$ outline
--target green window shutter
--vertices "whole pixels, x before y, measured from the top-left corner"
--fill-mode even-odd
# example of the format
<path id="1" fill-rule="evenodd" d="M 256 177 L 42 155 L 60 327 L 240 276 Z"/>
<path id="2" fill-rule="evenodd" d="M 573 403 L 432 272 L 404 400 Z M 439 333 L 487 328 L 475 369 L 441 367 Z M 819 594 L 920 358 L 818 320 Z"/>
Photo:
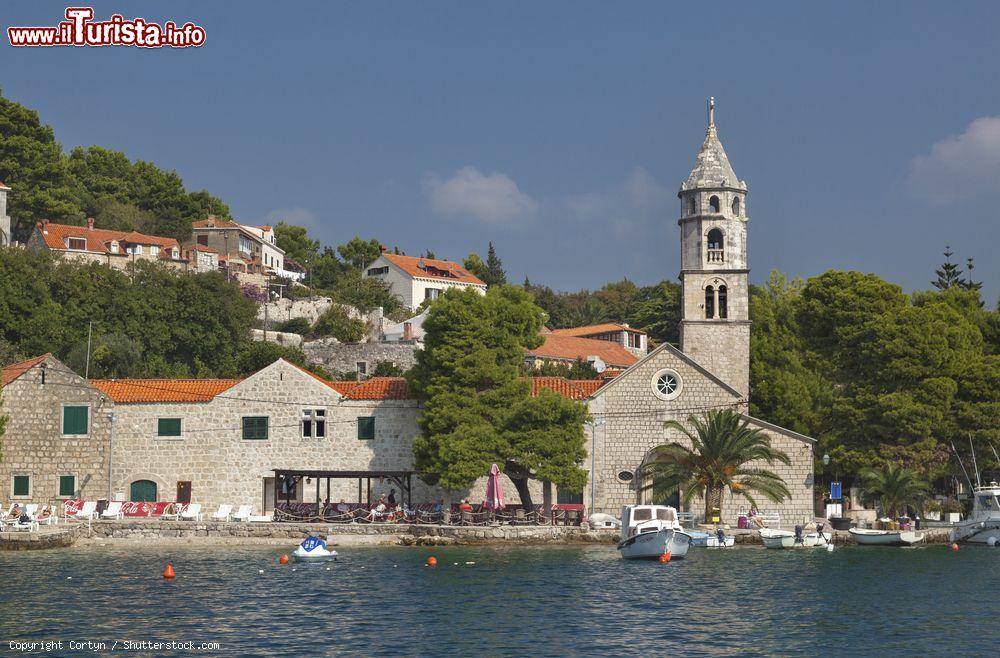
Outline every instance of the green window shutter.
<path id="1" fill-rule="evenodd" d="M 358 417 L 358 440 L 373 440 L 375 437 L 375 417 Z"/>
<path id="2" fill-rule="evenodd" d="M 13 478 L 13 496 L 28 496 L 30 492 L 30 478 L 26 475 L 15 475 Z"/>
<path id="3" fill-rule="evenodd" d="M 269 417 L 243 417 L 243 439 L 248 440 L 268 440 Z"/>
<path id="4" fill-rule="evenodd" d="M 85 406 L 67 406 L 63 408 L 63 435 L 84 435 L 88 434 L 88 422 L 89 408 Z"/>
<path id="5" fill-rule="evenodd" d="M 65 475 L 59 477 L 59 497 L 71 497 L 75 495 L 75 490 L 76 478 L 72 475 Z"/>
<path id="6" fill-rule="evenodd" d="M 160 418 L 158 421 L 158 436 L 163 437 L 181 437 L 181 419 L 177 418 Z"/>

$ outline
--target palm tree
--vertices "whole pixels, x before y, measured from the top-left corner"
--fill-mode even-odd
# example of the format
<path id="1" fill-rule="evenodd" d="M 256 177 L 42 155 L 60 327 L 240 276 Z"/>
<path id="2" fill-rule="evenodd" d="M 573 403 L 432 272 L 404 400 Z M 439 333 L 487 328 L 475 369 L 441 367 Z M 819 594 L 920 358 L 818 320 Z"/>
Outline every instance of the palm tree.
<path id="1" fill-rule="evenodd" d="M 904 467 L 889 464 L 882 470 L 871 468 L 865 469 L 860 473 L 862 494 L 866 502 L 877 500 L 880 502 L 883 512 L 888 514 L 891 518 L 895 518 L 908 507 L 918 508 L 928 495 L 928 484 L 915 472 Z"/>
<path id="2" fill-rule="evenodd" d="M 704 495 L 706 519 L 710 518 L 712 507 L 721 507 L 724 492 L 727 488 L 733 496 L 742 496 L 756 507 L 755 492 L 774 502 L 780 502 L 791 496 L 782 478 L 774 472 L 751 464 L 765 462 L 769 465 L 779 462 L 788 465 L 791 459 L 783 452 L 772 447 L 768 436 L 760 429 L 750 427 L 749 420 L 731 409 L 707 411 L 701 418 L 694 415 L 688 417 L 687 422 L 693 431 L 676 421 L 668 421 L 664 427 L 677 429 L 689 439 L 691 448 L 677 441 L 654 448 L 651 459 L 643 468 L 643 474 L 651 479 L 651 486 L 655 497 L 666 497 L 680 489 L 686 505 L 697 495 Z"/>

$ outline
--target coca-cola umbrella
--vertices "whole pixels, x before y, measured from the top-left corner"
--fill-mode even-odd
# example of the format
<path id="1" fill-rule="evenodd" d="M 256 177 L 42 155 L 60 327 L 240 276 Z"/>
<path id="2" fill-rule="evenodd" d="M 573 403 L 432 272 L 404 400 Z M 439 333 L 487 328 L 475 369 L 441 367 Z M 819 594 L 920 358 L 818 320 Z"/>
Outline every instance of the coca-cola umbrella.
<path id="1" fill-rule="evenodd" d="M 499 467 L 494 463 L 491 467 L 489 472 L 486 490 L 486 498 L 483 504 L 485 509 L 493 511 L 501 509 L 505 507 L 501 478 L 501 473 Z"/>

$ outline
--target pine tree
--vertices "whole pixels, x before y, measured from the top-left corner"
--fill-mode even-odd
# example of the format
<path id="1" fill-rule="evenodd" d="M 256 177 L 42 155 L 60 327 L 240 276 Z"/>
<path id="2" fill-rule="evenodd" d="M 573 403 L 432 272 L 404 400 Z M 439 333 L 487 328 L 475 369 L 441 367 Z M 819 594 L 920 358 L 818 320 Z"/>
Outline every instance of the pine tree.
<path id="1" fill-rule="evenodd" d="M 962 284 L 966 289 L 978 291 L 982 288 L 982 282 L 975 282 L 972 278 L 972 274 L 975 266 L 974 263 L 974 259 L 970 257 L 967 260 L 967 269 L 969 277 Z"/>
<path id="2" fill-rule="evenodd" d="M 487 278 L 485 281 L 489 286 L 504 285 L 507 283 L 506 273 L 503 267 L 501 259 L 497 255 L 491 240 L 488 246 L 488 251 L 486 263 L 487 271 Z"/>
<path id="3" fill-rule="evenodd" d="M 962 277 L 962 270 L 955 264 L 949 261 L 953 253 L 948 245 L 945 249 L 943 253 L 946 259 L 941 268 L 935 271 L 938 280 L 931 282 L 933 286 L 939 290 L 945 290 L 953 287 L 960 286 L 967 287 L 967 283 Z"/>

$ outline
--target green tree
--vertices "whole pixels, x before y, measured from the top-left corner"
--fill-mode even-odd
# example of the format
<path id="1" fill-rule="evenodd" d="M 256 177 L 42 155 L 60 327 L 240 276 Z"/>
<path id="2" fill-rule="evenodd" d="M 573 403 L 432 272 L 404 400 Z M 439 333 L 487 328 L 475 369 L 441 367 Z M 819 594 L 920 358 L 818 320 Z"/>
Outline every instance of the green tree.
<path id="1" fill-rule="evenodd" d="M 8 212 L 12 219 L 14 233 L 24 240 L 36 222 L 44 218 L 58 219 L 81 212 L 78 189 L 60 145 L 56 141 L 52 128 L 41 123 L 37 112 L 0 96 L 0 179 L 14 190 L 9 196 Z"/>
<path id="2" fill-rule="evenodd" d="M 393 319 L 400 320 L 408 315 L 407 310 L 400 299 L 391 293 L 390 285 L 386 282 L 376 278 L 364 278 L 359 270 L 350 270 L 339 274 L 332 287 L 331 293 L 335 300 L 343 304 L 351 306 L 363 313 L 368 313 L 380 307 L 385 315 Z"/>
<path id="3" fill-rule="evenodd" d="M 565 455 L 557 462 L 551 452 L 532 445 L 542 438 L 537 429 L 544 426 L 564 451 L 573 430 L 558 425 L 573 415 L 563 409 L 532 406 L 529 382 L 519 375 L 525 349 L 539 346 L 543 314 L 520 287 L 498 286 L 490 289 L 485 296 L 471 290 L 448 290 L 431 307 L 424 323 L 425 345 L 407 376 L 413 391 L 426 401 L 418 423 L 422 433 L 414 442 L 416 468 L 424 472 L 424 480 L 450 490 L 466 489 L 495 462 L 504 465 L 504 472 L 511 476 L 523 503 L 531 504 L 528 480 L 540 477 L 559 477 L 558 485 L 577 487 L 577 477 L 564 468 Z M 554 460 L 543 468 L 538 461 Z M 578 452 L 570 449 L 569 460 Z M 584 443 L 581 423 L 580 446 Z M 534 416 L 536 425 L 528 422 Z"/>
<path id="4" fill-rule="evenodd" d="M 378 258 L 381 254 L 381 244 L 378 239 L 362 240 L 360 237 L 356 236 L 349 241 L 337 247 L 337 251 L 343 259 L 353 267 L 359 271 Z"/>
<path id="5" fill-rule="evenodd" d="M 468 272 L 484 282 L 489 278 L 489 272 L 486 265 L 477 253 L 472 252 L 463 260 L 463 265 Z"/>
<path id="6" fill-rule="evenodd" d="M 304 335 L 308 334 L 311 328 L 310 322 L 304 317 L 296 317 L 279 323 L 275 328 L 276 331 Z"/>
<path id="7" fill-rule="evenodd" d="M 343 343 L 356 343 L 361 341 L 365 334 L 366 328 L 363 322 L 350 316 L 342 306 L 335 304 L 322 314 L 313 326 L 310 334 L 315 337 L 332 337 Z"/>
<path id="8" fill-rule="evenodd" d="M 274 343 L 261 341 L 251 341 L 244 344 L 237 358 L 237 370 L 239 375 L 248 375 L 260 370 L 281 358 L 310 371 L 325 379 L 329 379 L 331 375 L 321 367 L 307 363 L 305 354 L 297 348 L 279 345 Z"/>
<path id="9" fill-rule="evenodd" d="M 861 472 L 861 489 L 863 498 L 868 502 L 878 501 L 884 514 L 892 518 L 900 517 L 909 508 L 918 512 L 929 495 L 927 483 L 913 471 L 904 467 L 889 464 L 883 469 L 866 469 Z"/>
<path id="10" fill-rule="evenodd" d="M 502 261 L 496 253 L 492 241 L 488 242 L 488 252 L 486 262 L 486 272 L 487 278 L 482 280 L 490 286 L 506 285 L 507 281 L 506 273 L 503 267 Z"/>
<path id="11" fill-rule="evenodd" d="M 375 366 L 372 372 L 372 376 L 377 377 L 397 377 L 403 375 L 403 370 L 393 362 L 389 361 L 380 361 Z"/>
<path id="12" fill-rule="evenodd" d="M 763 463 L 772 465 L 776 462 L 790 465 L 790 458 L 783 452 L 771 446 L 770 440 L 762 430 L 750 427 L 749 421 L 733 410 L 709 410 L 701 417 L 694 415 L 688 417 L 687 423 L 692 429 L 676 421 L 668 421 L 664 427 L 676 430 L 686 437 L 691 446 L 676 441 L 655 448 L 642 473 L 643 477 L 649 478 L 654 495 L 658 498 L 668 497 L 680 490 L 685 504 L 690 503 L 695 496 L 702 495 L 705 503 L 705 519 L 711 518 L 711 508 L 722 508 L 724 491 L 728 489 L 731 495 L 743 497 L 756 506 L 755 492 L 776 503 L 791 496 L 783 479 L 772 471 L 757 465 Z"/>
<path id="13" fill-rule="evenodd" d="M 652 286 L 643 287 L 638 290 L 629 312 L 624 318 L 630 325 L 647 333 L 650 340 L 656 344 L 664 342 L 679 344 L 679 329 L 681 316 L 680 301 L 680 287 L 677 283 L 665 280 Z"/>
<path id="14" fill-rule="evenodd" d="M 539 367 L 525 365 L 524 370 L 525 374 L 531 376 L 550 376 L 563 377 L 573 380 L 590 380 L 598 378 L 599 374 L 592 364 L 582 359 L 578 359 L 572 364 L 557 362 L 550 362 L 544 363 Z"/>
<path id="15" fill-rule="evenodd" d="M 68 352 L 66 363 L 72 370 L 81 374 L 89 373 L 90 378 L 131 378 L 143 376 L 143 349 L 141 343 L 121 333 L 112 333 L 108 335 L 94 335 L 91 346 L 89 369 L 87 362 L 87 342 L 86 338 Z"/>
<path id="16" fill-rule="evenodd" d="M 305 227 L 290 225 L 280 220 L 274 229 L 277 246 L 286 252 L 286 256 L 303 266 L 311 266 L 319 255 L 320 242 L 309 237 Z"/>
<path id="17" fill-rule="evenodd" d="M 945 261 L 935 272 L 937 279 L 931 282 L 934 287 L 939 290 L 947 290 L 956 287 L 963 287 L 967 284 L 966 280 L 962 277 L 962 271 L 959 266 L 951 262 L 951 256 L 953 256 L 950 246 L 946 246 L 944 251 Z"/>

